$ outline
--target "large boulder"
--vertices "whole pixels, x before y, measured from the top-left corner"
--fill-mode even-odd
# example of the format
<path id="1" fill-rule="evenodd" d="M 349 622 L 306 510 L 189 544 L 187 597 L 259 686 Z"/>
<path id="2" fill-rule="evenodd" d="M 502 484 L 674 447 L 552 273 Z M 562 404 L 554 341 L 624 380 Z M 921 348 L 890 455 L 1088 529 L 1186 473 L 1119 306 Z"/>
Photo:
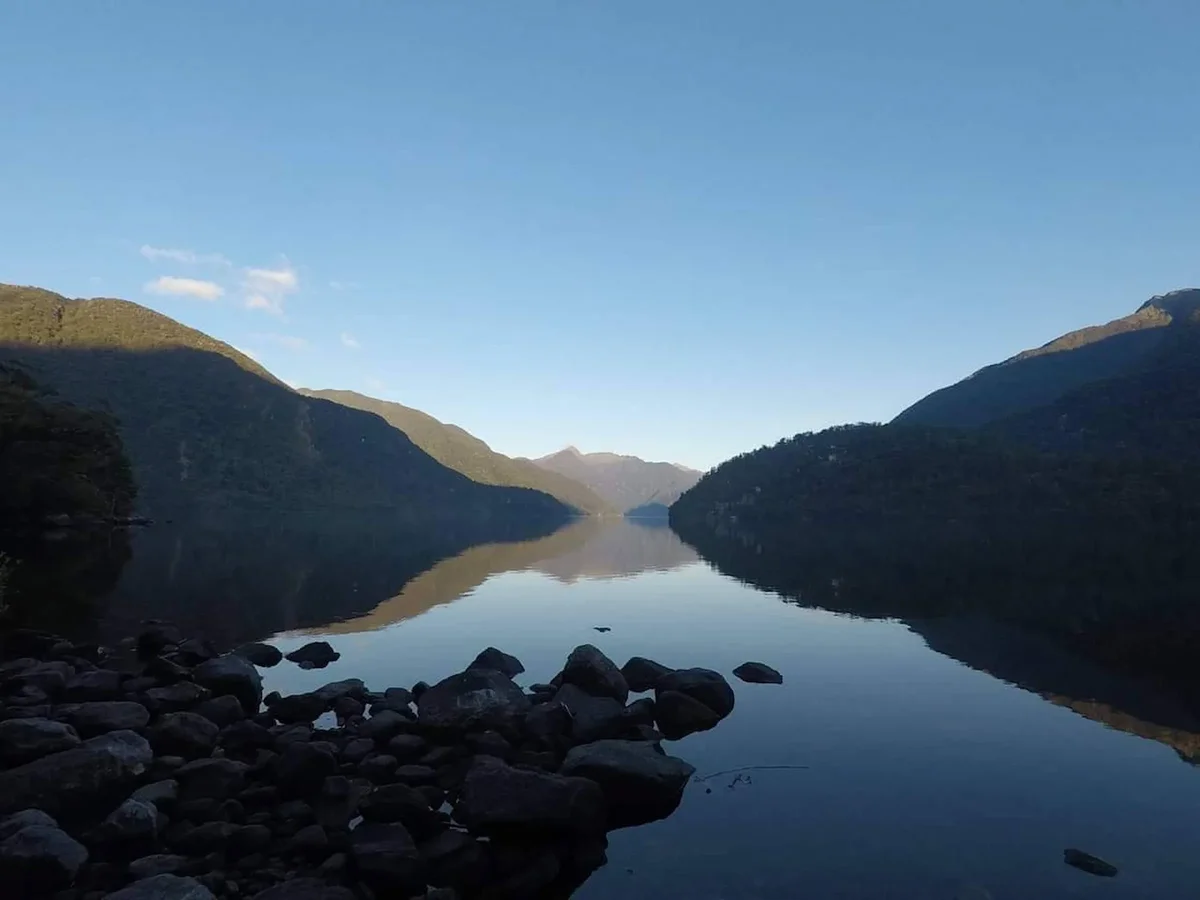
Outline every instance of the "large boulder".
<path id="1" fill-rule="evenodd" d="M 40 809 L 59 819 L 74 819 L 103 814 L 129 795 L 154 758 L 148 741 L 133 732 L 118 731 L 85 741 L 80 747 L 47 756 L 0 773 L 0 815 L 31 808 Z"/>
<path id="2" fill-rule="evenodd" d="M 326 778 L 337 773 L 339 765 L 335 754 L 325 746 L 312 743 L 296 742 L 289 745 L 275 761 L 275 777 L 280 790 L 290 796 L 300 797 L 309 795 L 319 790 Z"/>
<path id="3" fill-rule="evenodd" d="M 670 740 L 678 740 L 690 734 L 711 729 L 721 721 L 721 717 L 705 704 L 691 696 L 677 691 L 667 691 L 656 694 L 655 713 L 656 722 L 663 735 Z"/>
<path id="4" fill-rule="evenodd" d="M 360 811 L 364 819 L 371 822 L 402 823 L 412 836 L 418 840 L 431 837 L 443 827 L 437 812 L 431 808 L 424 796 L 411 786 L 397 783 L 378 787 L 361 802 Z"/>
<path id="5" fill-rule="evenodd" d="M 193 878 L 167 874 L 160 874 L 137 881 L 122 889 L 104 896 L 104 900 L 216 900 L 209 889 Z"/>
<path id="6" fill-rule="evenodd" d="M 272 645 L 258 642 L 253 642 L 242 645 L 232 652 L 246 659 L 256 666 L 261 667 L 272 667 L 280 663 L 283 658 L 282 652 Z"/>
<path id="7" fill-rule="evenodd" d="M 134 859 L 153 853 L 157 850 L 157 840 L 160 821 L 158 810 L 154 803 L 130 797 L 119 806 L 101 823 L 96 836 L 110 851 L 127 859 Z"/>
<path id="8" fill-rule="evenodd" d="M 221 801 L 237 795 L 244 787 L 249 766 L 245 763 L 223 758 L 204 758 L 187 763 L 173 774 L 179 785 L 180 801 L 185 802 L 205 798 Z"/>
<path id="9" fill-rule="evenodd" d="M 0 841 L 4 840 L 21 830 L 32 825 L 37 825 L 51 827 L 58 827 L 58 823 L 51 816 L 39 809 L 26 809 L 8 816 L 0 820 Z"/>
<path id="10" fill-rule="evenodd" d="M 351 678 L 329 683 L 317 689 L 313 694 L 325 702 L 327 707 L 331 707 L 339 700 L 349 697 L 362 701 L 368 694 L 364 683 L 361 679 Z"/>
<path id="11" fill-rule="evenodd" d="M 735 696 L 732 688 L 723 676 L 712 670 L 700 668 L 674 670 L 658 679 L 655 688 L 657 694 L 670 691 L 682 693 L 692 697 L 702 703 L 722 718 L 728 716 L 735 706 Z"/>
<path id="12" fill-rule="evenodd" d="M 625 727 L 624 706 L 614 698 L 594 696 L 570 683 L 563 685 L 555 696 L 554 701 L 568 710 L 572 721 L 570 734 L 572 743 L 586 743 L 601 739 L 618 736 Z"/>
<path id="13" fill-rule="evenodd" d="M 734 669 L 733 674 L 744 682 L 760 684 L 783 684 L 783 679 L 781 673 L 766 664 L 759 662 L 746 662 Z"/>
<path id="14" fill-rule="evenodd" d="M 228 694 L 237 697 L 247 715 L 252 716 L 257 714 L 261 705 L 263 693 L 261 676 L 253 664 L 244 657 L 236 654 L 226 654 L 202 663 L 192 670 L 192 676 L 195 682 L 210 690 L 216 696 Z"/>
<path id="15" fill-rule="evenodd" d="M 0 721 L 0 764 L 7 767 L 20 765 L 50 754 L 80 746 L 81 741 L 75 729 L 67 724 L 42 718 L 20 718 Z"/>
<path id="16" fill-rule="evenodd" d="M 246 717 L 245 712 L 239 700 L 231 695 L 223 695 L 200 703 L 192 711 L 208 719 L 218 726 L 222 728 L 242 720 Z"/>
<path id="17" fill-rule="evenodd" d="M 428 728 L 460 730 L 510 729 L 528 710 L 531 703 L 522 690 L 501 672 L 487 669 L 471 669 L 459 674 L 448 677 L 421 694 L 418 703 L 418 721 Z"/>
<path id="18" fill-rule="evenodd" d="M 421 861 L 415 843 L 405 827 L 398 823 L 376 823 L 364 822 L 351 832 L 351 861 L 358 878 L 380 896 L 396 896 L 405 897 L 423 890 L 425 881 L 421 875 Z"/>
<path id="19" fill-rule="evenodd" d="M 88 858 L 88 850 L 58 827 L 45 825 L 29 825 L 0 842 L 0 881 L 4 895 L 19 898 L 38 896 L 69 887 L 81 867 Z"/>
<path id="20" fill-rule="evenodd" d="M 373 740 L 379 742 L 386 742 L 410 726 L 411 718 L 391 709 L 386 709 L 368 718 L 358 726 L 357 733 L 359 737 Z"/>
<path id="21" fill-rule="evenodd" d="M 64 691 L 64 698 L 68 701 L 80 702 L 112 700 L 119 699 L 122 693 L 121 683 L 122 677 L 119 672 L 106 669 L 93 669 L 75 675 L 67 681 Z"/>
<path id="22" fill-rule="evenodd" d="M 185 711 L 170 713 L 163 716 L 148 729 L 147 735 L 156 752 L 165 755 L 177 755 L 186 758 L 196 758 L 208 756 L 216 744 L 220 729 L 211 721 L 195 713 Z"/>
<path id="23" fill-rule="evenodd" d="M 563 684 L 574 684 L 593 696 L 602 697 L 611 697 L 623 705 L 628 697 L 629 689 L 624 677 L 614 663 L 594 645 L 586 644 L 577 647 L 571 652 L 560 676 Z"/>
<path id="24" fill-rule="evenodd" d="M 340 658 L 340 653 L 334 650 L 328 642 L 322 641 L 308 643 L 293 651 L 286 654 L 285 658 L 306 668 L 323 668 Z"/>
<path id="25" fill-rule="evenodd" d="M 642 692 L 652 690 L 660 678 L 673 670 L 651 659 L 636 656 L 629 659 L 625 665 L 621 668 L 621 672 L 627 683 L 631 692 Z"/>
<path id="26" fill-rule="evenodd" d="M 331 885 L 317 878 L 304 877 L 289 879 L 255 894 L 250 900 L 357 900 L 356 895 L 349 888 L 339 885 Z"/>
<path id="27" fill-rule="evenodd" d="M 167 713 L 188 710 L 202 701 L 209 699 L 212 695 L 208 689 L 196 683 L 187 681 L 179 681 L 173 684 L 147 689 L 143 695 L 148 709 L 155 714 Z"/>
<path id="28" fill-rule="evenodd" d="M 563 833 L 601 833 L 605 826 L 605 805 L 603 796 L 597 784 L 586 779 L 513 768 L 493 757 L 477 757 L 464 779 L 458 803 L 455 808 L 455 817 L 474 832 L 493 834 L 510 832 Z"/>
<path id="29" fill-rule="evenodd" d="M 135 731 L 146 727 L 150 719 L 149 709 L 139 703 L 128 701 L 96 701 L 61 706 L 56 709 L 56 716 L 68 722 L 84 738 L 92 737 L 116 731 Z"/>
<path id="30" fill-rule="evenodd" d="M 525 671 L 525 667 L 517 658 L 494 647 L 488 647 L 478 655 L 475 659 L 467 668 L 472 669 L 489 669 L 500 672 L 510 678 L 514 678 Z"/>
<path id="31" fill-rule="evenodd" d="M 684 790 L 695 771 L 694 767 L 682 760 L 662 753 L 652 743 L 641 741 L 603 740 L 573 748 L 567 755 L 560 770 L 561 774 L 586 778 L 599 784 L 607 803 L 610 827 L 636 825 L 666 817 L 678 807 Z"/>
<path id="32" fill-rule="evenodd" d="M 300 694 L 268 698 L 267 708 L 271 715 L 278 721 L 285 724 L 312 723 L 326 711 L 329 703 L 314 693 Z"/>

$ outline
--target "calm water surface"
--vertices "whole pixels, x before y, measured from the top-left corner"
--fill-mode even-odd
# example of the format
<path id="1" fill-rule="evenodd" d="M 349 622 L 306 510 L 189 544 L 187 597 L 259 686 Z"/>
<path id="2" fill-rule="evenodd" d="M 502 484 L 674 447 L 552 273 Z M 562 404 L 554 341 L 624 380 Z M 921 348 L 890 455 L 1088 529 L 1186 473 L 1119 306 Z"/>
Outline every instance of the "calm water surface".
<path id="1" fill-rule="evenodd" d="M 586 521 L 532 541 L 471 546 L 466 540 L 436 546 L 408 537 L 343 540 L 290 533 L 252 536 L 165 530 L 139 538 L 106 608 L 113 629 L 156 611 L 196 630 L 230 639 L 273 638 L 283 650 L 325 637 L 343 656 L 324 671 L 304 671 L 288 663 L 265 672 L 265 689 L 291 693 L 353 675 L 377 690 L 452 675 L 489 644 L 519 656 L 528 669 L 520 684 L 550 680 L 574 645 L 591 641 L 621 664 L 631 655 L 645 655 L 672 666 L 705 666 L 727 674 L 738 693 L 736 710 L 714 730 L 665 745 L 711 778 L 690 785 L 681 808 L 668 820 L 612 834 L 608 863 L 575 895 L 586 900 L 677 897 L 702 898 L 1180 898 L 1200 895 L 1200 772 L 1182 758 L 1200 747 L 1196 732 L 1169 703 L 1141 686 L 1089 668 L 1045 645 L 974 622 L 967 640 L 942 624 L 869 621 L 800 607 L 719 574 L 668 530 L 623 522 Z M 1078 846 L 1120 866 L 1118 879 L 1099 879 L 1064 866 L 1061 853 Z M 784 673 L 784 686 L 747 685 L 732 679 L 731 669 L 748 659 L 765 661 Z M 1026 663 L 1048 674 L 1029 691 L 980 670 L 1016 666 L 997 674 L 1019 682 Z M 930 643 L 953 652 L 969 665 L 929 648 Z M 1095 698 L 1128 698 L 1125 709 Z M 990 653 L 977 652 L 982 628 Z"/>

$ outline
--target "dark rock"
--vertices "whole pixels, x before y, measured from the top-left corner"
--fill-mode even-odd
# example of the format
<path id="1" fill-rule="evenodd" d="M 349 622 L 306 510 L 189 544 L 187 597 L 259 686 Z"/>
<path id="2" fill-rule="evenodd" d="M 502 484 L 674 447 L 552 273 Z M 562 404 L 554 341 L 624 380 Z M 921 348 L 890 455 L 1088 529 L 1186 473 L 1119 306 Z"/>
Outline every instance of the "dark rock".
<path id="1" fill-rule="evenodd" d="M 215 900 L 213 893 L 196 879 L 169 874 L 161 874 L 136 881 L 127 887 L 106 896 L 102 900 Z"/>
<path id="2" fill-rule="evenodd" d="M 132 695 L 139 694 L 150 688 L 161 686 L 159 680 L 150 676 L 140 676 L 125 679 L 122 683 L 122 691 L 124 695 Z"/>
<path id="3" fill-rule="evenodd" d="M 20 718 L 0 721 L 0 764 L 7 767 L 20 765 L 51 754 L 79 746 L 81 742 L 76 730 L 69 725 L 43 718 Z"/>
<path id="4" fill-rule="evenodd" d="M 424 798 L 432 810 L 439 810 L 446 801 L 446 792 L 435 785 L 422 785 L 413 789 Z"/>
<path id="5" fill-rule="evenodd" d="M 187 667 L 174 660 L 161 657 L 154 657 L 147 661 L 144 670 L 145 675 L 156 679 L 161 684 L 171 684 L 186 680 L 191 677 L 191 670 Z"/>
<path id="6" fill-rule="evenodd" d="M 349 828 L 349 823 L 358 811 L 364 791 L 359 785 L 343 775 L 328 776 L 323 783 L 315 804 L 315 811 L 318 823 L 329 829 L 345 830 Z"/>
<path id="7" fill-rule="evenodd" d="M 273 667 L 283 660 L 283 654 L 275 647 L 266 643 L 253 642 L 242 645 L 232 652 L 242 657 L 259 667 Z"/>
<path id="8" fill-rule="evenodd" d="M 434 783 L 437 777 L 436 771 L 426 766 L 412 764 L 407 764 L 394 769 L 393 777 L 396 782 L 413 786 L 417 786 Z"/>
<path id="9" fill-rule="evenodd" d="M 501 651 L 494 647 L 488 647 L 478 655 L 475 659 L 467 668 L 472 669 L 488 669 L 500 672 L 511 679 L 524 672 L 525 668 L 517 658 Z"/>
<path id="10" fill-rule="evenodd" d="M 57 828 L 58 824 L 53 817 L 38 809 L 26 809 L 8 816 L 0 820 L 0 842 L 26 827 L 35 825 L 53 828 Z"/>
<path id="11" fill-rule="evenodd" d="M 318 878 L 306 878 L 291 879 L 253 895 L 252 900 L 356 900 L 355 894 L 348 888 L 338 885 L 330 885 Z"/>
<path id="12" fill-rule="evenodd" d="M 393 737 L 388 741 L 387 752 L 401 762 L 406 762 L 421 758 L 427 751 L 429 746 L 427 741 L 419 735 L 407 734 L 400 734 Z"/>
<path id="13" fill-rule="evenodd" d="M 188 710 L 197 704 L 211 697 L 211 691 L 190 681 L 179 681 L 168 686 L 152 688 L 144 692 L 147 707 L 153 713 L 160 714 Z"/>
<path id="14" fill-rule="evenodd" d="M 293 743 L 309 743 L 313 738 L 313 728 L 307 724 L 297 724 L 289 726 L 277 726 L 271 729 L 274 739 L 273 747 L 280 753 Z"/>
<path id="15" fill-rule="evenodd" d="M 553 772 L 557 771 L 561 761 L 559 755 L 552 751 L 543 751 L 523 750 L 515 754 L 512 762 L 514 766 L 530 768 Z"/>
<path id="16" fill-rule="evenodd" d="M 657 692 L 655 711 L 656 721 L 664 736 L 671 740 L 677 740 L 695 732 L 708 730 L 716 726 L 720 721 L 720 716 L 705 704 L 689 695 L 674 691 Z"/>
<path id="17" fill-rule="evenodd" d="M 219 804 L 214 816 L 218 820 L 231 822 L 235 824 L 245 824 L 246 812 L 242 803 L 237 798 L 227 798 Z"/>
<path id="18" fill-rule="evenodd" d="M 153 803 L 160 811 L 169 811 L 178 800 L 179 790 L 179 783 L 173 779 L 165 779 L 145 785 L 137 790 L 131 795 L 132 799 Z"/>
<path id="19" fill-rule="evenodd" d="M 418 703 L 418 718 L 421 724 L 429 728 L 466 731 L 481 728 L 510 729 L 529 709 L 529 700 L 520 689 L 506 676 L 496 670 L 474 669 L 446 678 L 420 696 Z"/>
<path id="20" fill-rule="evenodd" d="M 443 746 L 434 747 L 430 749 L 417 760 L 418 764 L 435 769 L 458 761 L 470 755 L 469 749 L 457 746 Z"/>
<path id="21" fill-rule="evenodd" d="M 525 716 L 524 729 L 526 733 L 544 746 L 554 747 L 566 740 L 571 733 L 573 721 L 571 711 L 562 703 L 551 701 L 533 706 Z"/>
<path id="22" fill-rule="evenodd" d="M 561 687 L 555 697 L 555 702 L 565 707 L 572 718 L 571 738 L 574 743 L 585 743 L 605 738 L 619 736 L 624 726 L 624 706 L 614 698 L 593 696 L 576 685 L 568 683 Z"/>
<path id="23" fill-rule="evenodd" d="M 268 704 L 268 710 L 279 722 L 287 724 L 306 723 L 311 723 L 321 716 L 328 709 L 328 703 L 314 693 L 304 693 L 282 697 Z"/>
<path id="24" fill-rule="evenodd" d="M 783 677 L 776 669 L 759 662 L 746 662 L 734 669 L 733 674 L 744 682 L 762 684 L 783 684 Z"/>
<path id="25" fill-rule="evenodd" d="M 228 851 L 237 858 L 264 851 L 272 844 L 272 833 L 265 825 L 254 824 L 242 826 L 232 833 L 228 842 Z"/>
<path id="26" fill-rule="evenodd" d="M 412 838 L 403 825 L 396 823 L 363 823 L 352 832 L 350 853 L 354 871 L 369 888 L 385 897 L 394 894 L 404 897 L 424 889 L 424 882 L 420 870 L 420 858 Z"/>
<path id="27" fill-rule="evenodd" d="M 139 658 L 148 659 L 162 653 L 168 646 L 176 646 L 182 642 L 182 635 L 178 628 L 168 623 L 157 621 L 147 621 L 143 630 L 136 638 L 136 647 Z"/>
<path id="28" fill-rule="evenodd" d="M 199 825 L 176 838 L 173 843 L 173 848 L 179 851 L 193 856 L 204 855 L 211 852 L 223 850 L 232 837 L 239 832 L 240 826 L 231 823 L 219 821 L 211 821 Z"/>
<path id="29" fill-rule="evenodd" d="M 365 821 L 378 822 L 401 822 L 415 839 L 421 840 L 431 836 L 441 829 L 442 823 L 437 813 L 430 806 L 424 796 L 412 787 L 402 784 L 393 784 L 376 788 L 361 802 L 360 811 Z"/>
<path id="30" fill-rule="evenodd" d="M 491 757 L 479 757 L 467 773 L 454 816 L 472 831 L 491 833 L 510 831 L 532 831 L 552 833 L 594 833 L 603 831 L 605 822 L 604 799 L 599 786 L 589 780 L 513 768 Z"/>
<path id="31" fill-rule="evenodd" d="M 61 707 L 55 712 L 59 717 L 65 719 L 84 739 L 116 731 L 139 730 L 146 727 L 150 719 L 150 714 L 146 707 L 138 703 L 127 701 L 96 701 Z"/>
<path id="32" fill-rule="evenodd" d="M 366 697 L 367 693 L 363 680 L 352 678 L 326 684 L 312 693 L 325 701 L 328 707 L 332 707 L 337 701 L 349 697 L 361 701 Z"/>
<path id="33" fill-rule="evenodd" d="M 360 701 L 352 697 L 346 697 L 338 698 L 333 705 L 333 710 L 339 722 L 344 722 L 349 719 L 356 717 L 361 717 L 364 711 L 364 706 Z"/>
<path id="34" fill-rule="evenodd" d="M 191 759 L 209 755 L 216 745 L 219 729 L 214 723 L 195 713 L 184 711 L 169 713 L 159 718 L 147 731 L 147 736 L 156 753 L 176 755 Z"/>
<path id="35" fill-rule="evenodd" d="M 631 726 L 645 725 L 652 726 L 655 719 L 655 702 L 650 698 L 642 698 L 626 706 L 623 715 L 624 721 Z"/>
<path id="36" fill-rule="evenodd" d="M 528 864 L 489 887 L 485 895 L 488 900 L 518 900 L 539 895 L 553 884 L 559 876 L 561 866 L 558 858 L 552 850 L 546 849 L 535 854 Z"/>
<path id="37" fill-rule="evenodd" d="M 309 743 L 293 743 L 284 750 L 276 761 L 275 769 L 276 781 L 281 791 L 293 797 L 306 796 L 315 792 L 320 788 L 326 777 L 337 774 L 338 766 L 336 758 L 330 750 L 324 747 Z"/>
<path id="38" fill-rule="evenodd" d="M 208 719 L 221 728 L 228 726 L 245 719 L 245 712 L 239 700 L 231 695 L 225 695 L 200 702 L 192 711 Z"/>
<path id="39" fill-rule="evenodd" d="M 611 627 L 607 626 L 593 626 L 594 630 L 600 633 L 607 633 L 611 631 Z"/>
<path id="40" fill-rule="evenodd" d="M 86 848 L 57 827 L 37 824 L 27 826 L 0 842 L 0 883 L 6 896 L 25 897 L 48 893 L 69 887 L 88 857 Z"/>
<path id="41" fill-rule="evenodd" d="M 334 650 L 328 642 L 322 641 L 316 641 L 307 644 L 285 655 L 286 659 L 298 664 L 307 663 L 314 668 L 322 668 L 339 659 L 341 654 Z"/>
<path id="42" fill-rule="evenodd" d="M 599 697 L 611 697 L 623 705 L 627 700 L 629 689 L 624 677 L 612 661 L 593 645 L 587 644 L 575 648 L 570 655 L 560 676 L 562 684 L 574 684 L 589 694 Z"/>
<path id="43" fill-rule="evenodd" d="M 714 671 L 701 668 L 676 670 L 661 677 L 656 684 L 656 693 L 669 692 L 679 692 L 692 697 L 711 709 L 721 718 L 728 716 L 735 706 L 734 692 L 724 677 Z"/>
<path id="44" fill-rule="evenodd" d="M 269 730 L 256 722 L 249 720 L 245 720 L 223 728 L 219 733 L 218 742 L 227 752 L 237 754 L 251 754 L 257 750 L 271 748 L 274 744 L 275 738 Z"/>
<path id="45" fill-rule="evenodd" d="M 397 709 L 406 708 L 415 701 L 414 695 L 408 690 L 403 688 L 393 687 L 385 690 L 383 700 L 389 707 Z"/>
<path id="46" fill-rule="evenodd" d="M 322 859 L 328 854 L 329 844 L 329 838 L 324 828 L 319 824 L 312 824 L 299 830 L 291 839 L 291 848 L 293 852 L 311 858 Z"/>
<path id="47" fill-rule="evenodd" d="M 40 662 L 8 680 L 7 688 L 34 688 L 49 696 L 57 696 L 63 692 L 69 679 L 75 674 L 73 667 L 62 661 Z"/>
<path id="48" fill-rule="evenodd" d="M 358 737 L 368 738 L 378 742 L 385 742 L 409 726 L 410 720 L 401 713 L 389 709 L 381 712 L 362 723 L 358 729 Z"/>
<path id="49" fill-rule="evenodd" d="M 242 656 L 231 654 L 225 654 L 200 664 L 192 672 L 193 679 L 217 696 L 228 694 L 236 696 L 248 717 L 258 713 L 262 700 L 262 684 L 261 677 L 254 665 Z"/>
<path id="50" fill-rule="evenodd" d="M 95 669 L 90 671 L 78 673 L 67 681 L 64 691 L 64 700 L 75 702 L 117 700 L 122 696 L 121 673 L 105 669 Z"/>
<path id="51" fill-rule="evenodd" d="M 164 874 L 174 875 L 185 871 L 188 867 L 190 862 L 187 857 L 173 854 L 152 854 L 132 861 L 127 868 L 131 878 L 136 881 Z"/>
<path id="52" fill-rule="evenodd" d="M 513 748 L 510 742 L 497 732 L 490 731 L 468 735 L 466 741 L 468 746 L 477 755 L 491 756 L 504 760 L 509 760 L 513 754 Z M 433 764 L 432 760 L 429 764 Z"/>
<path id="53" fill-rule="evenodd" d="M 160 823 L 158 809 L 153 803 L 131 798 L 121 804 L 102 822 L 97 831 L 97 837 L 106 848 L 127 858 L 137 858 L 153 852 L 157 849 L 157 839 Z"/>
<path id="54" fill-rule="evenodd" d="M 175 776 L 180 786 L 181 799 L 185 802 L 203 797 L 219 801 L 235 796 L 244 788 L 249 765 L 226 758 L 205 758 L 188 763 L 176 771 Z"/>
<path id="55" fill-rule="evenodd" d="M 85 741 L 80 747 L 47 756 L 0 773 L 0 815 L 31 808 L 40 809 L 59 819 L 72 819 L 103 814 L 128 795 L 152 761 L 152 751 L 146 740 L 132 732 L 118 731 Z"/>
<path id="56" fill-rule="evenodd" d="M 660 678 L 673 670 L 653 660 L 636 656 L 629 659 L 621 670 L 630 690 L 636 692 L 642 692 L 652 690 Z"/>
<path id="57" fill-rule="evenodd" d="M 34 685 L 24 685 L 9 693 L 3 700 L 11 707 L 34 706 L 42 707 L 46 705 L 50 698 L 46 692 Z"/>
<path id="58" fill-rule="evenodd" d="M 412 687 L 410 691 L 414 701 L 419 703 L 420 697 L 430 689 L 430 685 L 424 681 L 417 681 Z"/>
<path id="59" fill-rule="evenodd" d="M 9 719 L 26 718 L 47 718 L 51 716 L 52 707 L 47 703 L 30 706 L 7 706 L 0 705 L 0 721 L 5 721 Z"/>
<path id="60" fill-rule="evenodd" d="M 1064 863 L 1087 873 L 1102 877 L 1116 877 L 1119 873 L 1118 868 L 1102 859 L 1075 848 L 1069 848 L 1064 851 Z"/>
<path id="61" fill-rule="evenodd" d="M 348 742 L 342 750 L 340 755 L 342 760 L 348 763 L 356 765 L 362 761 L 376 749 L 374 740 L 367 738 L 357 738 Z"/>
<path id="62" fill-rule="evenodd" d="M 678 807 L 685 787 L 695 771 L 692 766 L 680 759 L 662 754 L 651 744 L 640 741 L 605 740 L 573 748 L 567 755 L 560 770 L 561 774 L 586 778 L 600 785 L 607 802 L 610 827 L 640 824 L 666 817 Z"/>
<path id="63" fill-rule="evenodd" d="M 419 854 L 429 882 L 435 886 L 455 888 L 464 891 L 473 891 L 487 884 L 491 879 L 491 866 L 483 844 L 465 832 L 454 830 L 445 830 L 419 845 Z"/>
<path id="64" fill-rule="evenodd" d="M 193 823 L 202 823 L 219 820 L 224 821 L 219 815 L 220 803 L 217 799 L 203 797 L 195 797 L 195 798 L 179 803 L 176 810 L 177 816 Z"/>
<path id="65" fill-rule="evenodd" d="M 376 754 L 364 760 L 358 767 L 358 774 L 376 784 L 388 783 L 394 780 L 394 776 L 398 763 L 395 757 L 385 754 Z"/>
<path id="66" fill-rule="evenodd" d="M 299 826 L 310 824 L 316 821 L 315 811 L 308 803 L 302 800 L 292 800 L 279 805 L 276 811 L 277 818 L 283 821 L 293 821 Z"/>
<path id="67" fill-rule="evenodd" d="M 219 655 L 210 642 L 193 638 L 184 641 L 177 649 L 176 655 L 185 665 L 194 666 Z"/>
<path id="68" fill-rule="evenodd" d="M 279 802 L 279 789 L 273 785 L 258 785 L 244 790 L 237 797 L 244 805 L 253 807 L 272 806 Z"/>

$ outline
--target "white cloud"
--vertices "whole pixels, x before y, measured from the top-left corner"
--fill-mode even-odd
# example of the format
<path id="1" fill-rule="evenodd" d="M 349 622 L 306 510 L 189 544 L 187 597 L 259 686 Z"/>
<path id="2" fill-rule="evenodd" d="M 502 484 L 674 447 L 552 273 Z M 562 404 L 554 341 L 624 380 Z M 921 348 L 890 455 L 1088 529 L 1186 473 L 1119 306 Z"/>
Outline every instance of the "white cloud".
<path id="1" fill-rule="evenodd" d="M 360 342 L 352 335 L 344 331 L 340 336 L 341 344 L 348 349 L 357 350 L 361 348 Z"/>
<path id="2" fill-rule="evenodd" d="M 207 301 L 215 301 L 224 294 L 224 289 L 214 282 L 195 279 L 170 276 L 162 276 L 154 281 L 148 283 L 143 287 L 147 292 L 160 295 L 183 296 L 188 296 Z"/>
<path id="3" fill-rule="evenodd" d="M 297 290 L 299 285 L 296 273 L 289 265 L 276 269 L 250 268 L 245 271 L 243 286 L 246 292 L 245 304 L 248 309 L 265 311 L 274 315 L 282 316 L 284 312 L 284 302 L 286 297 Z"/>
<path id="4" fill-rule="evenodd" d="M 201 254 L 189 249 L 160 248 L 149 245 L 141 245 L 140 254 L 147 259 L 154 261 L 165 260 L 189 265 L 202 264 L 217 265 L 229 267 L 233 264 L 221 254 L 214 253 L 208 254 Z"/>
<path id="5" fill-rule="evenodd" d="M 306 339 L 297 336 L 273 333 L 269 333 L 256 336 L 262 339 L 286 348 L 293 351 L 302 351 L 308 349 L 309 343 Z"/>

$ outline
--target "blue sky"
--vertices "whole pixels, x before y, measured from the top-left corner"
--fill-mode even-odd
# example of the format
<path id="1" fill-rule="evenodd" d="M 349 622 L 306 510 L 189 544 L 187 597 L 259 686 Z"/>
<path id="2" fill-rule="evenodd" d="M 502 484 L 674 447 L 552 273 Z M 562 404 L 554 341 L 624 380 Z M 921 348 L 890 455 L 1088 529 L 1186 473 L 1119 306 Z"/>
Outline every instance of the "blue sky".
<path id="1" fill-rule="evenodd" d="M 354 389 L 406 403 L 468 428 L 506 454 L 541 455 L 569 443 L 704 466 L 785 435 L 838 422 L 887 419 L 928 391 L 1069 329 L 1125 314 L 1153 294 L 1200 283 L 1200 7 L 1191 1 L 1046 0 L 806 3 L 802 2 L 341 3 L 275 2 L 127 3 L 0 3 L 0 280 L 41 285 L 72 296 L 115 295 L 142 302 L 249 352 L 293 384 Z"/>

